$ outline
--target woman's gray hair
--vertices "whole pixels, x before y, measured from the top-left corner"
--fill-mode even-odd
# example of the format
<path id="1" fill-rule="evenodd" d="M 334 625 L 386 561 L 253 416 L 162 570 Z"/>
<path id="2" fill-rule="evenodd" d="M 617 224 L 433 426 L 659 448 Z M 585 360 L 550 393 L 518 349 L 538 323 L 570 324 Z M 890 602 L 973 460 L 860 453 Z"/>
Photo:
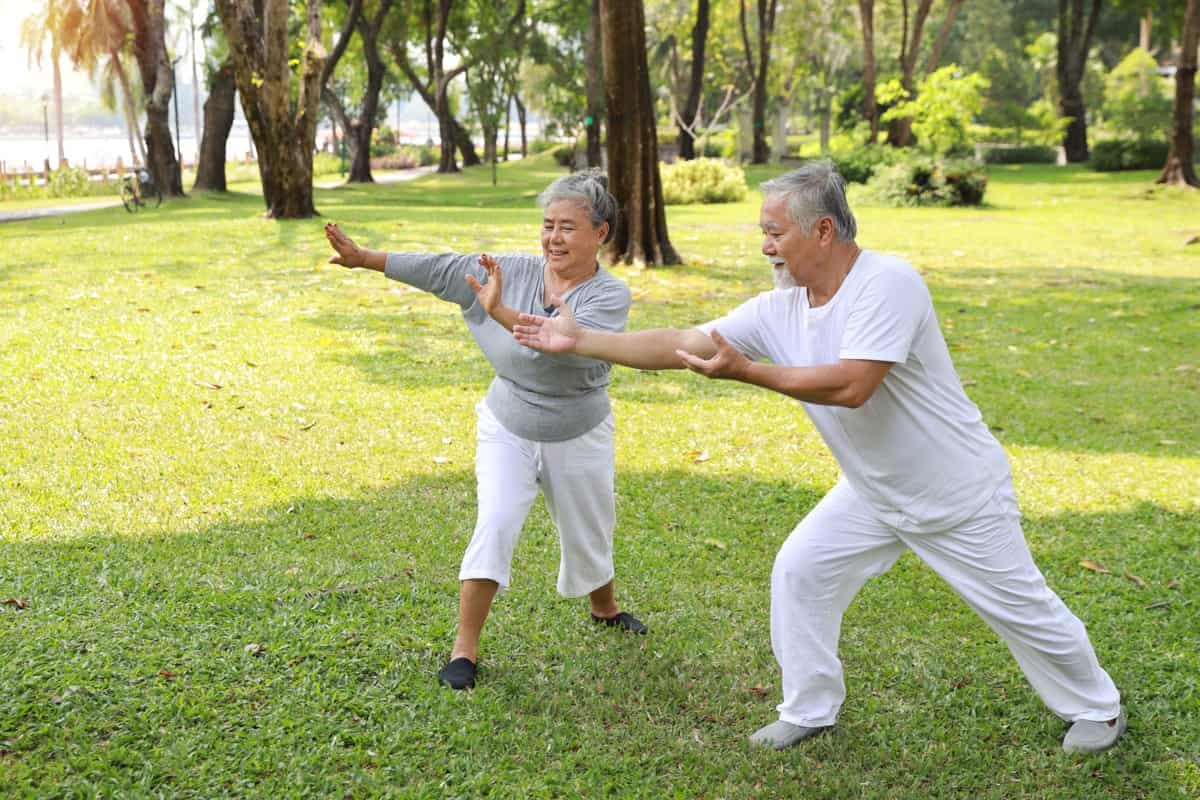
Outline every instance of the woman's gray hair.
<path id="1" fill-rule="evenodd" d="M 844 241 L 853 241 L 857 234 L 856 220 L 848 205 L 844 182 L 831 161 L 826 158 L 808 162 L 798 168 L 762 184 L 760 188 L 765 197 L 783 197 L 786 201 L 788 212 L 792 219 L 799 224 L 806 235 L 811 233 L 814 225 L 822 217 L 828 216 L 833 220 L 837 239 Z"/>
<path id="2" fill-rule="evenodd" d="M 610 227 L 602 244 L 607 244 L 614 235 L 618 221 L 619 207 L 617 200 L 608 190 L 608 180 L 606 174 L 598 168 L 592 168 L 559 178 L 549 185 L 538 197 L 538 205 L 544 209 L 555 202 L 566 200 L 578 203 L 587 213 L 594 228 L 599 228 L 604 222 Z"/>

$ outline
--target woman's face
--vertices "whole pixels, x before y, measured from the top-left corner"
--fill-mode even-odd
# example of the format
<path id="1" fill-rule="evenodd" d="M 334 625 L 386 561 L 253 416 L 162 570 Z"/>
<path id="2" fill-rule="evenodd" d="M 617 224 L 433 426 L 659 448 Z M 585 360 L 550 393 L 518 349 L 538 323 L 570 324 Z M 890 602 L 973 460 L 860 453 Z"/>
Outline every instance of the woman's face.
<path id="1" fill-rule="evenodd" d="M 549 267 L 556 275 L 565 278 L 586 277 L 595 270 L 598 251 L 608 231 L 608 223 L 602 223 L 598 228 L 593 226 L 588 213 L 580 203 L 572 200 L 559 200 L 548 205 L 544 210 L 541 242 L 544 256 Z"/>

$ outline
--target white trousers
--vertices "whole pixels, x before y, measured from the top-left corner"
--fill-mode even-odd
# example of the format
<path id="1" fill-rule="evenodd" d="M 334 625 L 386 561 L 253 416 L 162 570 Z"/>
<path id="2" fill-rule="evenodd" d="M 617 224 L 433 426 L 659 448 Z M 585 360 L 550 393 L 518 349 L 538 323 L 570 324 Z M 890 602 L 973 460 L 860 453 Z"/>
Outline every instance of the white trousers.
<path id="1" fill-rule="evenodd" d="M 461 565 L 460 580 L 487 579 L 498 583 L 502 592 L 509 587 L 511 563 L 519 535 L 540 486 L 560 537 L 560 565 L 557 588 L 564 597 L 584 596 L 614 579 L 613 536 L 615 525 L 614 477 L 614 419 L 611 413 L 604 421 L 579 437 L 561 442 L 537 442 L 517 437 L 501 425 L 482 401 L 477 404 L 477 438 L 476 465 L 478 514 L 476 526 Z"/>
<path id="2" fill-rule="evenodd" d="M 1011 484 L 1006 484 L 975 517 L 947 532 L 917 535 L 893 529 L 876 519 L 854 490 L 843 479 L 792 532 L 776 557 L 771 580 L 771 637 L 773 650 L 783 672 L 783 702 L 778 707 L 781 719 L 800 726 L 833 725 L 845 696 L 842 667 L 836 652 L 843 613 L 867 579 L 885 572 L 908 548 L 938 573 L 1005 642 L 1031 684 L 1046 705 L 1063 720 L 1108 720 L 1118 716 L 1120 697 L 1109 675 L 1100 667 L 1084 627 L 1045 582 L 1028 549 L 1020 525 L 1020 517 Z"/>

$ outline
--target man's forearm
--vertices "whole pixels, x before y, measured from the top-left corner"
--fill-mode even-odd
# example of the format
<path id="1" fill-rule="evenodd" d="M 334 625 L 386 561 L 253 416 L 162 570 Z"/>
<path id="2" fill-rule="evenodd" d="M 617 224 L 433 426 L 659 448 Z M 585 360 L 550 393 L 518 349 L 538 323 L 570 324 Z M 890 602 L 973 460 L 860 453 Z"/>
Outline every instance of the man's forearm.
<path id="1" fill-rule="evenodd" d="M 848 362 L 802 367 L 792 367 L 750 361 L 737 378 L 743 382 L 772 390 L 801 401 L 816 404 L 857 408 L 868 400 L 890 365 L 880 362 Z"/>
<path id="2" fill-rule="evenodd" d="M 677 369 L 685 367 L 675 350 L 685 350 L 694 352 L 711 346 L 711 341 L 699 331 L 662 328 L 622 333 L 587 329 L 580 336 L 574 352 L 580 355 L 645 370 Z"/>

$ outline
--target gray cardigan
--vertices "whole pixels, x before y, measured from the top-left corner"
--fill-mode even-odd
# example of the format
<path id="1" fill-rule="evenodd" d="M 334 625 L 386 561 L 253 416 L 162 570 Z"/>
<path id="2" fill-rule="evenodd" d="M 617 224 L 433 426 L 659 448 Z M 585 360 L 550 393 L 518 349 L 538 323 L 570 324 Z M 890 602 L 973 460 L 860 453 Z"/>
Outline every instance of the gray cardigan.
<path id="1" fill-rule="evenodd" d="M 580 436 L 605 419 L 611 411 L 607 390 L 611 366 L 608 362 L 567 354 L 545 354 L 517 344 L 510 332 L 486 314 L 464 277 L 471 273 L 482 283 L 487 283 L 486 273 L 478 263 L 478 255 L 388 253 L 384 274 L 460 306 L 467 326 L 496 372 L 484 401 L 503 426 L 519 437 L 535 441 L 562 441 Z M 626 285 L 600 266 L 594 276 L 568 291 L 563 299 L 581 325 L 589 328 L 616 331 L 624 330 L 632 298 Z M 539 256 L 520 254 L 495 255 L 502 271 L 502 302 L 518 311 L 546 316 L 549 312 L 544 306 L 544 260 Z"/>

